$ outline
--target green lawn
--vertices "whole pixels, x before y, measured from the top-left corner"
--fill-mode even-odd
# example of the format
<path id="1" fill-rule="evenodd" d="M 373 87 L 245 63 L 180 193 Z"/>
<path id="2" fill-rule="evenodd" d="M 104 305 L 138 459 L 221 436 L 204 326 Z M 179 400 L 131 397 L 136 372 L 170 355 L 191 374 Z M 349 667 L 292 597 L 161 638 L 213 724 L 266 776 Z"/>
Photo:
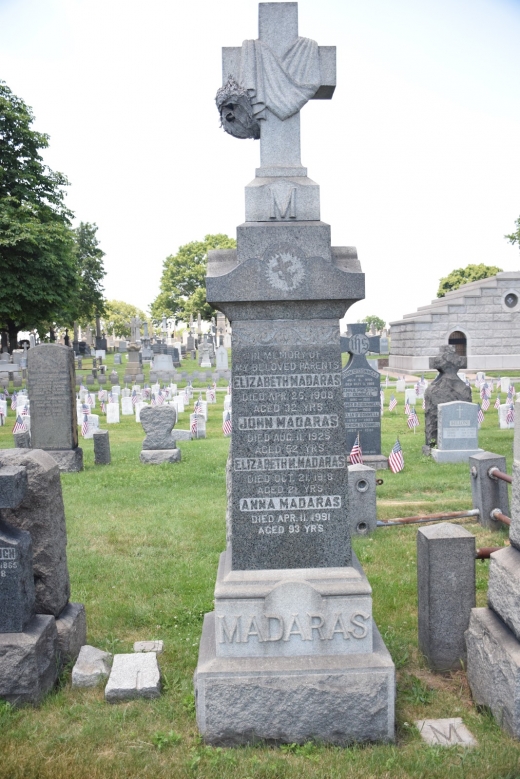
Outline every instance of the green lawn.
<path id="1" fill-rule="evenodd" d="M 131 417 L 121 417 L 121 424 L 109 426 L 112 452 L 111 466 L 94 466 L 92 440 L 83 442 L 85 471 L 62 476 L 69 539 L 68 554 L 73 599 L 86 605 L 89 643 L 113 652 L 129 652 L 135 640 L 164 639 L 165 651 L 159 658 L 165 686 L 160 700 L 107 705 L 102 690 L 72 690 L 69 669 L 64 670 L 59 688 L 37 708 L 13 709 L 0 703 L 0 777 L 8 779 L 159 779 L 189 777 L 220 779 L 328 779 L 384 777 L 500 779 L 520 778 L 520 745 L 502 733 L 487 712 L 474 708 L 463 671 L 435 675 L 427 669 L 417 647 L 416 580 L 416 527 L 378 529 L 371 538 L 356 538 L 353 544 L 373 587 L 374 616 L 398 668 L 397 737 L 396 745 L 358 745 L 343 749 L 313 744 L 275 748 L 261 745 L 238 749 L 216 749 L 202 745 L 196 729 L 192 684 L 204 611 L 211 611 L 218 557 L 225 544 L 225 465 L 229 443 L 220 432 L 224 392 L 218 392 L 218 404 L 210 408 L 207 440 L 181 442 L 182 462 L 176 465 L 146 466 L 138 461 L 144 431 Z M 418 408 L 421 425 L 415 434 L 407 429 L 403 395 L 399 394 L 397 411 L 383 416 L 383 452 L 387 454 L 399 434 L 405 456 L 405 469 L 401 474 L 380 473 L 385 483 L 378 488 L 378 515 L 381 519 L 445 510 L 459 510 L 472 506 L 468 465 L 437 465 L 420 454 L 424 439 L 423 411 Z M 414 719 L 461 716 L 480 744 L 472 751 L 424 746 L 413 724 Z M 490 407 L 480 433 L 481 447 L 505 455 L 511 470 L 513 433 L 498 430 L 497 412 Z M 480 546 L 505 544 L 507 532 L 490 533 L 474 523 L 466 523 Z M 485 606 L 488 562 L 477 562 L 477 600 Z M 0 432 L 0 447 L 11 447 L 13 414 Z M 189 410 L 177 426 L 187 429 Z M 391 392 L 386 390 L 386 409 Z"/>

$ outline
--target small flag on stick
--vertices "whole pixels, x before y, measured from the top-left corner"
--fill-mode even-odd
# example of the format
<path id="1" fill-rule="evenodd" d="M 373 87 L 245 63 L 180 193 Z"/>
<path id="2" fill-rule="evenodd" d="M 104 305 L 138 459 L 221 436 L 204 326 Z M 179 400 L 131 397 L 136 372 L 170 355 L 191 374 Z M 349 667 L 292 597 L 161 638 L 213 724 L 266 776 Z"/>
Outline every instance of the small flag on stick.
<path id="1" fill-rule="evenodd" d="M 360 438 L 359 431 L 353 446 L 350 453 L 350 465 L 357 464 L 363 464 L 362 452 L 360 444 Z"/>
<path id="2" fill-rule="evenodd" d="M 389 456 L 389 465 L 390 469 L 393 473 L 397 473 L 404 469 L 404 458 L 399 440 L 398 438 L 393 447 Z"/>

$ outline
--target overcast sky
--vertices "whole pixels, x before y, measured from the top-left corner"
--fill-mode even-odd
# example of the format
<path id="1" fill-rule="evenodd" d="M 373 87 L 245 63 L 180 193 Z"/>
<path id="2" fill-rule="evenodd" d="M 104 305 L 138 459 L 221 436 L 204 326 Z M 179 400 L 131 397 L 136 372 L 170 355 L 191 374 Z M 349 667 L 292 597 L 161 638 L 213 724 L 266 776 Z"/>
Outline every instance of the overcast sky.
<path id="1" fill-rule="evenodd" d="M 366 300 L 356 304 L 346 316 L 350 322 L 374 313 L 391 322 L 434 299 L 440 277 L 469 263 L 493 264 L 509 271 L 520 269 L 520 251 L 503 240 L 520 214 L 520 2 L 516 0 L 299 0 L 299 31 L 322 45 L 337 45 L 337 87 L 332 101 L 311 101 L 302 110 L 302 161 L 321 188 L 321 219 L 332 226 L 332 245 L 356 246 L 366 279 Z M 257 3 L 252 0 L 0 0 L 0 78 L 35 111 L 35 129 L 51 135 L 45 162 L 69 177 L 68 204 L 79 220 L 97 223 L 101 247 L 106 253 L 106 295 L 146 309 L 158 293 L 163 260 L 183 244 L 220 231 L 234 237 L 236 226 L 244 221 L 244 190 L 259 163 L 259 142 L 234 139 L 222 132 L 213 99 L 221 78 L 221 47 L 240 45 L 245 38 L 257 38 Z"/>

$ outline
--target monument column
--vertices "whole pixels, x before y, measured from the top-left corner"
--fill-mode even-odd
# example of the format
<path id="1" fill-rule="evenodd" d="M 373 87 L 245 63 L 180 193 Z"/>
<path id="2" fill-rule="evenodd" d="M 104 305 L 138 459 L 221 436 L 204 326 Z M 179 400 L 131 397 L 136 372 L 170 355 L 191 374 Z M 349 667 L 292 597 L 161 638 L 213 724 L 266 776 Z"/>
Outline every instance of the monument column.
<path id="1" fill-rule="evenodd" d="M 353 302 L 364 298 L 364 278 L 354 249 L 331 247 L 329 225 L 319 221 L 319 189 L 299 163 L 299 109 L 307 100 L 320 95 L 322 87 L 335 83 L 334 50 L 298 36 L 297 3 L 260 3 L 259 40 L 244 42 L 242 49 L 224 49 L 223 87 L 216 96 L 224 127 L 247 114 L 253 117 L 252 137 L 261 138 L 261 167 L 246 191 L 246 222 L 237 228 L 237 249 L 208 253 L 207 299 L 232 322 L 232 413 L 230 524 L 228 547 L 221 557 L 215 591 L 215 612 L 206 615 L 195 679 L 198 727 L 209 743 L 246 743 L 253 738 L 297 742 L 315 738 L 333 743 L 394 739 L 394 666 L 371 618 L 371 588 L 352 551 L 349 530 L 345 417 L 343 410 L 339 321 Z M 264 86 L 275 72 L 284 92 L 273 95 Z M 257 84 L 250 81 L 250 50 L 255 50 Z M 305 73 L 304 84 L 298 85 L 298 74 Z M 260 96 L 263 107 L 254 119 Z"/>

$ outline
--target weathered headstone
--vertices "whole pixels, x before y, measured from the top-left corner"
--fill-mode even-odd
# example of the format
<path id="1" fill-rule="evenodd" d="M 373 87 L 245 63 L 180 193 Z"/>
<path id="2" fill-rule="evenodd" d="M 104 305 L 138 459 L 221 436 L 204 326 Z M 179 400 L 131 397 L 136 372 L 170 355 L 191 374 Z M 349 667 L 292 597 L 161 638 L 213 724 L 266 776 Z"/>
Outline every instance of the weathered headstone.
<path id="1" fill-rule="evenodd" d="M 175 434 L 172 430 L 177 418 L 175 407 L 162 405 L 164 406 L 143 408 L 140 412 L 140 420 L 146 435 L 140 457 L 141 462 L 151 464 L 158 464 L 166 462 L 178 462 L 181 458 L 181 451 L 176 447 Z"/>
<path id="2" fill-rule="evenodd" d="M 118 402 L 107 403 L 106 410 L 107 414 L 106 419 L 107 424 L 112 424 L 120 422 L 119 403 Z"/>
<path id="3" fill-rule="evenodd" d="M 453 462 L 466 462 L 470 457 L 483 451 L 478 446 L 478 405 L 461 401 L 454 401 L 439 404 L 437 408 L 438 419 L 437 446 L 431 449 L 431 455 L 438 463 Z"/>
<path id="4" fill-rule="evenodd" d="M 403 379 L 398 379 L 396 382 L 396 392 L 405 392 L 406 390 L 406 381 Z"/>
<path id="5" fill-rule="evenodd" d="M 74 353 L 70 348 L 55 344 L 41 344 L 28 351 L 28 388 L 31 399 L 31 416 L 32 420 L 31 441 L 33 448 L 46 450 L 58 463 L 60 470 L 68 472 L 80 471 L 83 467 L 83 451 L 78 446 L 78 432 L 76 415 Z"/>
<path id="6" fill-rule="evenodd" d="M 457 376 L 457 371 L 466 366 L 466 358 L 457 354 L 453 346 L 445 346 L 438 356 L 430 359 L 430 368 L 438 370 L 439 374 L 426 390 L 425 395 L 425 442 L 427 446 L 433 447 L 437 445 L 438 433 L 437 408 L 439 404 L 449 403 L 453 401 L 463 401 L 471 404 L 472 399 L 471 388 Z"/>
<path id="7" fill-rule="evenodd" d="M 299 742 L 314 739 L 336 743 L 393 739 L 394 666 L 372 622 L 370 585 L 353 558 L 349 533 L 347 464 L 341 378 L 341 354 L 338 322 L 352 303 L 364 297 L 364 284 L 355 250 L 331 247 L 329 226 L 319 221 L 319 189 L 300 162 L 299 109 L 312 97 L 331 97 L 335 83 L 335 51 L 298 35 L 297 3 L 268 3 L 259 5 L 259 41 L 246 41 L 241 49 L 224 49 L 223 87 L 216 96 L 224 128 L 240 135 L 245 114 L 251 120 L 245 133 L 261 139 L 261 164 L 255 181 L 246 188 L 246 222 L 237 229 L 237 249 L 208 252 L 207 300 L 226 315 L 232 324 L 233 394 L 229 544 L 221 558 L 215 592 L 215 612 L 206 616 L 195 678 L 198 726 L 207 742 L 237 744 L 259 739 Z M 261 88 L 264 109 L 247 98 Z M 274 67 L 279 77 L 277 90 L 271 88 Z M 298 77 L 305 69 L 305 85 Z"/>
<path id="8" fill-rule="evenodd" d="M 500 404 L 498 411 L 499 421 L 499 429 L 513 429 L 515 426 L 514 417 L 511 421 L 511 414 L 510 416 L 511 406 L 511 402 L 506 404 Z"/>
<path id="9" fill-rule="evenodd" d="M 226 348 L 221 344 L 216 350 L 216 370 L 228 370 L 228 353 Z"/>

